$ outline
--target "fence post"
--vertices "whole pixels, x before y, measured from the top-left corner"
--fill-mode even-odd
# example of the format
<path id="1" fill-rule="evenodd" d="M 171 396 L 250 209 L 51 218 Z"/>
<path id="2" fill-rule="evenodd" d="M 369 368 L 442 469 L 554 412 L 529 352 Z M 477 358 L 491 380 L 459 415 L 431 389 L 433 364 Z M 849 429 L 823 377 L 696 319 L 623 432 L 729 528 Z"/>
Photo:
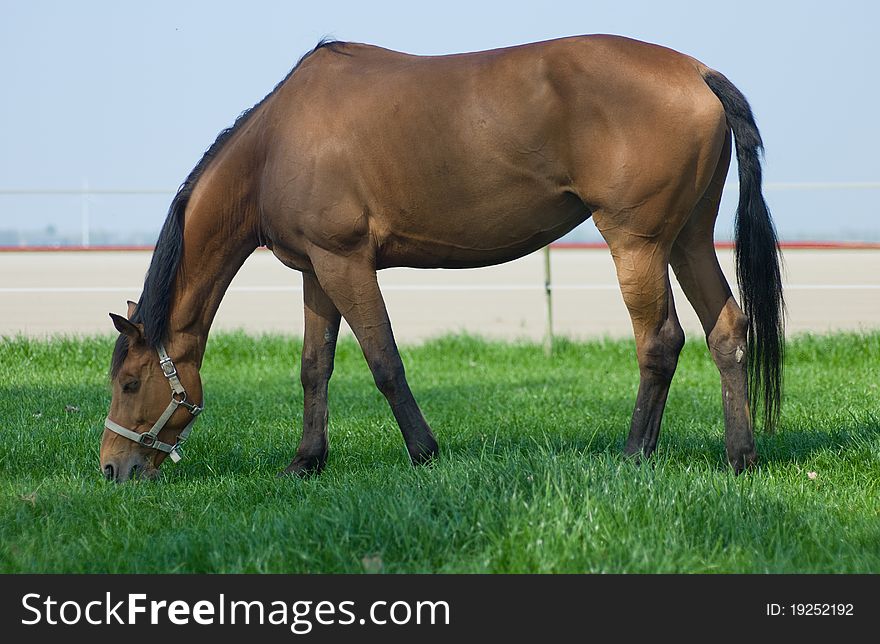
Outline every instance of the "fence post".
<path id="1" fill-rule="evenodd" d="M 544 351 L 546 356 L 551 356 L 553 348 L 553 326 L 552 293 L 551 267 L 550 256 L 550 246 L 549 244 L 543 248 L 544 260 L 544 274 L 545 278 L 544 283 L 546 300 L 547 316 L 546 332 L 544 342 Z"/>

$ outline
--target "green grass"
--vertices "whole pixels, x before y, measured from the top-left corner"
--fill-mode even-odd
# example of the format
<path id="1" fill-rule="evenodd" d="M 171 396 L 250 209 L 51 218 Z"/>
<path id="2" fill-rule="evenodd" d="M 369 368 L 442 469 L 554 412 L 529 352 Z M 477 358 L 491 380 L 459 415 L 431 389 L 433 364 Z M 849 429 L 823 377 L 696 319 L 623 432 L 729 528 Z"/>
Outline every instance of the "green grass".
<path id="1" fill-rule="evenodd" d="M 101 480 L 98 467 L 100 428 L 110 399 L 106 373 L 113 338 L 1 341 L 0 355 L 0 572 L 359 572 L 365 569 L 389 572 L 880 572 L 880 333 L 797 338 L 789 343 L 782 423 L 778 433 L 758 435 L 759 469 L 736 478 L 724 463 L 719 378 L 702 342 L 686 344 L 669 398 L 658 453 L 649 465 L 635 466 L 620 457 L 638 382 L 632 342 L 560 342 L 551 359 L 537 345 L 487 342 L 467 337 L 451 337 L 403 350 L 410 383 L 441 444 L 442 459 L 432 467 L 411 468 L 391 412 L 374 386 L 357 345 L 341 342 L 331 389 L 331 453 L 326 473 L 307 480 L 275 478 L 293 455 L 299 436 L 302 396 L 298 381 L 299 340 L 226 333 L 211 337 L 203 370 L 208 405 L 178 466 L 167 462 L 158 481 L 114 485 Z"/>

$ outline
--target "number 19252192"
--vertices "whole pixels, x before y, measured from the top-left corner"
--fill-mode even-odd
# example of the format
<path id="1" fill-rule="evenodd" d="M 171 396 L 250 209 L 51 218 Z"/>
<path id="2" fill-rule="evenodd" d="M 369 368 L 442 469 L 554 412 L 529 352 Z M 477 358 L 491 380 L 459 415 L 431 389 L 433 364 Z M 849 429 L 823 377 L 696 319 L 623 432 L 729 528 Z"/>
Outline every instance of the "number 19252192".
<path id="1" fill-rule="evenodd" d="M 766 616 L 854 616 L 854 605 L 850 603 L 794 603 L 788 604 L 768 603 L 766 606 Z"/>

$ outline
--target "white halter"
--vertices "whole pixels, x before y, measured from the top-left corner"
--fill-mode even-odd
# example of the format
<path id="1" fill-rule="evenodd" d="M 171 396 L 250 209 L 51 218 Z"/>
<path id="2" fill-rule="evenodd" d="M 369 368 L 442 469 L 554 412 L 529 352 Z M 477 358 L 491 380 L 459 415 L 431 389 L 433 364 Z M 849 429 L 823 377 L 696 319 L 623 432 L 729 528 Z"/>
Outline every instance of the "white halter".
<path id="1" fill-rule="evenodd" d="M 109 414 L 105 421 L 105 427 L 114 432 L 143 446 L 168 453 L 173 462 L 178 462 L 182 456 L 179 449 L 187 438 L 198 416 L 204 408 L 187 401 L 186 391 L 179 380 L 175 366 L 161 343 L 158 348 L 159 363 L 163 373 L 168 380 L 172 391 L 170 403 L 149 431 L 143 433 L 139 433 L 124 427 L 109 418 Z M 160 441 L 157 436 L 180 405 L 186 408 L 193 417 L 179 435 L 174 445 Z"/>

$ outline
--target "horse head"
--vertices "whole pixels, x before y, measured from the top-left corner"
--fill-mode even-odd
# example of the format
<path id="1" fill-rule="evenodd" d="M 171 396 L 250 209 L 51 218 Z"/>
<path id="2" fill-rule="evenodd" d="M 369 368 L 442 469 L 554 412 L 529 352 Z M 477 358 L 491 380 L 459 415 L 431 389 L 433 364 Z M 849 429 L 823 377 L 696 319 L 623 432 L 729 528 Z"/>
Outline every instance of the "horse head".
<path id="1" fill-rule="evenodd" d="M 129 302 L 128 318 L 111 313 L 110 317 L 119 333 L 111 367 L 112 400 L 105 423 L 100 452 L 100 464 L 105 477 L 109 480 L 120 482 L 133 478 L 155 478 L 162 462 L 170 456 L 174 462 L 180 458 L 180 445 L 186 438 L 201 408 L 194 401 L 202 401 L 202 388 L 196 360 L 183 356 L 173 362 L 162 344 L 153 345 L 145 339 L 143 325 L 132 321 L 136 304 Z"/>

